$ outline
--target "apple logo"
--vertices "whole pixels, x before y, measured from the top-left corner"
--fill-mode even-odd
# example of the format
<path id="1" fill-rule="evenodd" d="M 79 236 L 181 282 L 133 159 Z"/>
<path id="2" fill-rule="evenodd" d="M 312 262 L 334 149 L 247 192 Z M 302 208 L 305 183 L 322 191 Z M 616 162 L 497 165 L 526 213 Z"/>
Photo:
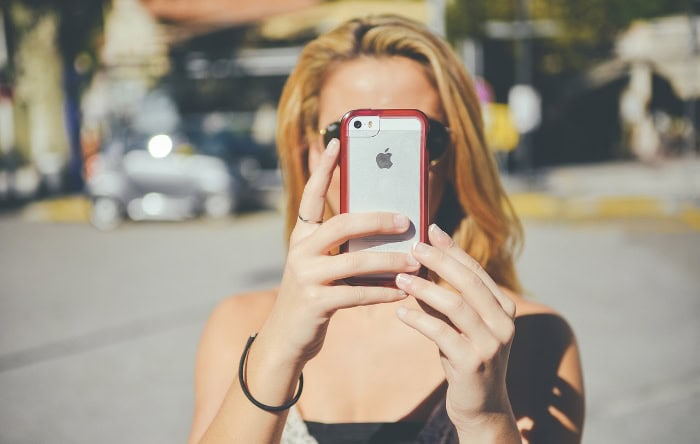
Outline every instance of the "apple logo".
<path id="1" fill-rule="evenodd" d="M 392 154 L 388 152 L 390 148 L 388 148 L 382 153 L 377 154 L 376 158 L 376 162 L 379 168 L 382 169 L 388 169 L 392 167 L 393 165 L 391 158 Z"/>

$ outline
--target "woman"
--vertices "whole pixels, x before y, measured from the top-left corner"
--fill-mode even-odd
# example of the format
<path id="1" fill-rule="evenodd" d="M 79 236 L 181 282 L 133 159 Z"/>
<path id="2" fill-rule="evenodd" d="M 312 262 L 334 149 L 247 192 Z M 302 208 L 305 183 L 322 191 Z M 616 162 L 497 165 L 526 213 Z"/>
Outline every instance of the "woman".
<path id="1" fill-rule="evenodd" d="M 418 24 L 392 15 L 350 21 L 307 45 L 282 94 L 279 110 L 278 146 L 287 194 L 288 255 L 280 287 L 227 299 L 216 308 L 204 330 L 197 359 L 195 411 L 190 441 L 211 443 L 416 442 L 557 442 L 580 442 L 583 419 L 583 384 L 576 342 L 565 321 L 549 308 L 522 298 L 512 256 L 522 231 L 499 181 L 484 139 L 479 105 L 470 79 L 447 45 Z M 428 183 L 431 221 L 429 243 L 416 245 L 411 254 L 362 252 L 333 254 L 345 240 L 366 235 L 407 231 L 409 221 L 402 214 L 339 214 L 338 140 L 333 138 L 325 147 L 323 136 L 346 111 L 359 108 L 414 108 L 449 127 L 450 140 L 447 147 L 427 146 L 432 154 Z M 353 274 L 397 272 L 397 288 L 345 286 L 336 282 Z M 410 275 L 422 265 L 430 269 L 430 280 Z M 240 377 L 235 376 L 240 361 Z"/>

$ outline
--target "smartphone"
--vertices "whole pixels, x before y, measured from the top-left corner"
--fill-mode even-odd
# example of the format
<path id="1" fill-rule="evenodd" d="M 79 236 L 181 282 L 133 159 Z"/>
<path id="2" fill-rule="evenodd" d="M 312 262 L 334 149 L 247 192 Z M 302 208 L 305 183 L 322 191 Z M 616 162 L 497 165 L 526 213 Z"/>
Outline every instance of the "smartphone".
<path id="1" fill-rule="evenodd" d="M 341 245 L 341 253 L 365 250 L 384 252 L 410 252 L 414 244 L 419 241 L 425 242 L 427 238 L 428 210 L 427 178 L 428 174 L 428 156 L 425 142 L 428 129 L 428 119 L 421 111 L 410 109 L 361 109 L 348 112 L 341 120 L 340 155 L 341 191 L 340 213 L 359 213 L 380 211 L 402 213 L 410 219 L 411 225 L 408 231 L 399 235 L 376 235 L 352 239 Z M 357 276 L 347 279 L 347 283 L 354 285 L 372 285 L 395 286 L 395 273 L 378 274 Z M 415 274 L 425 275 L 426 270 L 422 269 Z"/>

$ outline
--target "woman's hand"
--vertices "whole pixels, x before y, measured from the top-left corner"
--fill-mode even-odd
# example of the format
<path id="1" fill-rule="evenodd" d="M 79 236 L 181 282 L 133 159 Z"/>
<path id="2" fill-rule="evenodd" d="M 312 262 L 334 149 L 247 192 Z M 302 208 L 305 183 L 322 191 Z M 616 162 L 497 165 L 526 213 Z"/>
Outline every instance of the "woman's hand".
<path id="1" fill-rule="evenodd" d="M 301 366 L 320 351 L 331 316 L 339 309 L 357 306 L 397 301 L 406 297 L 405 293 L 395 288 L 364 286 L 348 286 L 338 282 L 344 278 L 361 274 L 387 272 L 415 272 L 420 266 L 410 254 L 400 253 L 355 252 L 337 255 L 329 253 L 348 239 L 375 234 L 399 234 L 410 228 L 407 216 L 389 213 L 343 214 L 337 215 L 322 223 L 314 222 L 322 220 L 325 210 L 326 196 L 337 161 L 339 145 L 337 140 L 332 140 L 322 156 L 305 187 L 298 212 L 306 221 L 299 220 L 291 234 L 289 249 L 277 300 L 259 336 L 270 335 L 276 338 L 278 352 L 286 354 L 287 362 L 292 361 Z"/>
<path id="2" fill-rule="evenodd" d="M 449 416 L 459 432 L 475 439 L 481 430 L 487 435 L 495 433 L 499 442 L 520 442 L 506 388 L 506 374 L 511 343 L 514 335 L 515 304 L 498 287 L 477 261 L 456 245 L 450 237 L 433 224 L 428 232 L 431 245 L 420 243 L 415 246 L 413 254 L 416 259 L 439 276 L 453 288 L 449 289 L 419 277 L 401 273 L 397 277 L 398 287 L 416 298 L 425 310 L 413 310 L 402 307 L 396 312 L 402 321 L 434 342 L 438 346 L 448 385 L 446 408 Z"/>

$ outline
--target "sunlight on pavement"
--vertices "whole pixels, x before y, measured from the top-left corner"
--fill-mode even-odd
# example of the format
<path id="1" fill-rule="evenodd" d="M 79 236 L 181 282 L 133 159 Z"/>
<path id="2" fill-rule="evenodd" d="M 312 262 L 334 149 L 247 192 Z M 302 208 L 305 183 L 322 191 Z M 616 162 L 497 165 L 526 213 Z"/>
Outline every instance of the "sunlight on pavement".
<path id="1" fill-rule="evenodd" d="M 681 214 L 681 218 L 684 222 L 695 230 L 700 231 L 700 209 L 689 205 L 683 209 Z"/>
<path id="2" fill-rule="evenodd" d="M 27 221 L 36 222 L 82 222 L 86 223 L 89 221 L 90 207 L 90 203 L 88 199 L 83 196 L 72 196 L 36 202 L 29 205 L 22 211 L 22 218 Z"/>

